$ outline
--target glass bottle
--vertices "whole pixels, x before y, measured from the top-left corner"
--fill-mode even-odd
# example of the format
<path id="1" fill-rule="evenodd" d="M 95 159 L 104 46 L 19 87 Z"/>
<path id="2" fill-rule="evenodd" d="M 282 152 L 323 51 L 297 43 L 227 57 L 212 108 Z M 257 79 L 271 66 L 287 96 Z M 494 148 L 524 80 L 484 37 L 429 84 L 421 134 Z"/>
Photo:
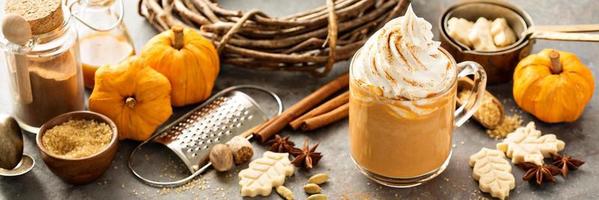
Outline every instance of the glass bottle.
<path id="1" fill-rule="evenodd" d="M 47 121 L 61 114 L 72 111 L 81 110 L 85 108 L 84 92 L 77 31 L 73 27 L 69 17 L 58 14 L 50 17 L 51 23 L 39 24 L 38 28 L 26 26 L 25 30 L 32 30 L 33 35 L 21 44 L 14 43 L 4 35 L 0 38 L 0 65 L 4 65 L 7 72 L 11 90 L 12 114 L 17 120 L 22 129 L 32 133 L 37 133 L 40 127 Z M 42 31 L 34 31 L 42 27 L 49 28 L 48 24 L 54 24 L 55 21 L 56 26 L 49 26 L 52 28 Z"/>
<path id="2" fill-rule="evenodd" d="M 80 36 L 80 44 L 81 58 L 83 65 L 83 75 L 86 88 L 93 88 L 94 84 L 95 71 L 101 66 L 109 64 L 116 64 L 135 54 L 134 46 L 131 38 L 123 22 L 124 12 L 124 7 L 123 0 L 118 0 L 120 5 L 115 5 L 116 0 L 78 0 L 69 6 L 73 17 L 79 21 L 77 28 Z"/>

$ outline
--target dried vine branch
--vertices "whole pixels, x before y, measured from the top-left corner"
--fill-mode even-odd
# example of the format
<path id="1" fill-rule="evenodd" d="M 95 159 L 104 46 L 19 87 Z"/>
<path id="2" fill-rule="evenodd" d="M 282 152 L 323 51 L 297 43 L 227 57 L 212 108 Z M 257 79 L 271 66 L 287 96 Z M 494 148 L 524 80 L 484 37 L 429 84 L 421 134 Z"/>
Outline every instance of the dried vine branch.
<path id="1" fill-rule="evenodd" d="M 387 21 L 402 14 L 406 10 L 411 0 L 326 0 L 326 5 L 284 17 L 274 18 L 258 10 L 253 10 L 246 12 L 222 8 L 213 0 L 139 0 L 138 13 L 143 16 L 159 31 L 169 30 L 173 25 L 178 25 L 200 29 L 202 34 L 213 41 L 221 54 L 223 63 L 244 67 L 277 70 L 300 71 L 308 72 L 316 76 L 324 76 L 331 70 L 335 62 L 349 59 L 364 43 L 370 34 L 378 29 Z"/>

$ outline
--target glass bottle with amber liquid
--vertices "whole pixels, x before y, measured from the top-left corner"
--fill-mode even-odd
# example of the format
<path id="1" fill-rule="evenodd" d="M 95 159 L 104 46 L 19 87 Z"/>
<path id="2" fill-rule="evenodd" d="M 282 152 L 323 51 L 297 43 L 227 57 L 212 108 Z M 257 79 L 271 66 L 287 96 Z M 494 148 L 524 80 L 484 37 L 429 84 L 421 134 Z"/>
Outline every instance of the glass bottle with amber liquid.
<path id="1" fill-rule="evenodd" d="M 78 28 L 79 35 L 80 53 L 82 65 L 85 87 L 90 89 L 94 86 L 96 70 L 103 65 L 116 64 L 135 54 L 134 44 L 123 22 L 124 12 L 124 7 L 123 0 L 77 0 L 69 5 L 72 16 L 79 21 Z"/>

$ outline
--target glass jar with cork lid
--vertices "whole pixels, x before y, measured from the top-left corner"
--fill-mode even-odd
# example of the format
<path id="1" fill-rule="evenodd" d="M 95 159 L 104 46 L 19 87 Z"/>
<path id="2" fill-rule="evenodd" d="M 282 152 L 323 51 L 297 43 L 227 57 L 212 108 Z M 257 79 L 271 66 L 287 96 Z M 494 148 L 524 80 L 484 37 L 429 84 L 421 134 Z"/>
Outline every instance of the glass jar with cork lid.
<path id="1" fill-rule="evenodd" d="M 77 26 L 79 37 L 80 49 L 85 88 L 93 88 L 95 79 L 95 72 L 99 67 L 109 64 L 116 64 L 135 54 L 134 45 L 125 25 L 123 24 L 124 10 L 124 5 L 123 0 L 65 0 L 68 7 L 73 18 L 78 21 Z"/>
<path id="2" fill-rule="evenodd" d="M 39 132 L 39 127 L 52 118 L 61 114 L 72 111 L 81 110 L 85 108 L 83 83 L 77 31 L 71 26 L 70 17 L 64 11 L 60 0 L 37 1 L 25 0 L 6 0 L 4 8 L 4 16 L 2 26 L 2 37 L 0 37 L 0 64 L 7 69 L 11 88 L 12 114 L 17 120 L 22 128 L 28 132 L 35 133 Z"/>

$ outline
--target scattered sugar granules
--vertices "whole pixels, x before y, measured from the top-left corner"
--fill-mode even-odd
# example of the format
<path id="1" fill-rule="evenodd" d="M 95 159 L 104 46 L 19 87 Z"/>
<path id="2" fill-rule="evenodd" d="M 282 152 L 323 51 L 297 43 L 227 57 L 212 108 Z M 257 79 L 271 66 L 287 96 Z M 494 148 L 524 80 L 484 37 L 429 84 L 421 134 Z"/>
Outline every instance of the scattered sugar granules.
<path id="1" fill-rule="evenodd" d="M 160 195 L 165 195 L 174 192 L 178 193 L 185 192 L 191 190 L 194 195 L 197 189 L 201 190 L 205 190 L 211 187 L 203 177 L 202 177 L 195 179 L 185 184 L 178 187 L 172 188 L 162 188 L 159 192 Z"/>
<path id="2" fill-rule="evenodd" d="M 503 122 L 498 126 L 494 129 L 486 131 L 487 135 L 488 135 L 492 138 L 496 139 L 500 139 L 505 138 L 508 134 L 512 132 L 516 129 L 521 126 L 522 122 L 522 120 L 520 116 L 516 114 L 509 116 L 505 116 Z"/>
<path id="3" fill-rule="evenodd" d="M 484 95 L 481 105 L 477 111 L 474 115 L 481 123 L 488 124 L 497 124 L 501 117 L 502 114 L 500 108 L 492 102 L 492 98 L 487 95 Z M 505 116 L 502 122 L 498 126 L 493 129 L 486 130 L 487 135 L 492 138 L 496 139 L 500 139 L 505 138 L 508 134 L 512 132 L 516 129 L 521 126 L 522 120 L 520 116 L 516 114 L 509 116 Z M 465 101 L 471 96 L 472 92 L 467 90 L 459 93 L 460 100 Z"/>
<path id="4" fill-rule="evenodd" d="M 112 138 L 112 134 L 111 129 L 108 124 L 94 121 L 92 120 L 70 120 L 46 131 L 42 138 L 42 145 L 52 154 L 66 158 L 83 158 L 94 154 L 100 151 L 108 145 Z"/>

